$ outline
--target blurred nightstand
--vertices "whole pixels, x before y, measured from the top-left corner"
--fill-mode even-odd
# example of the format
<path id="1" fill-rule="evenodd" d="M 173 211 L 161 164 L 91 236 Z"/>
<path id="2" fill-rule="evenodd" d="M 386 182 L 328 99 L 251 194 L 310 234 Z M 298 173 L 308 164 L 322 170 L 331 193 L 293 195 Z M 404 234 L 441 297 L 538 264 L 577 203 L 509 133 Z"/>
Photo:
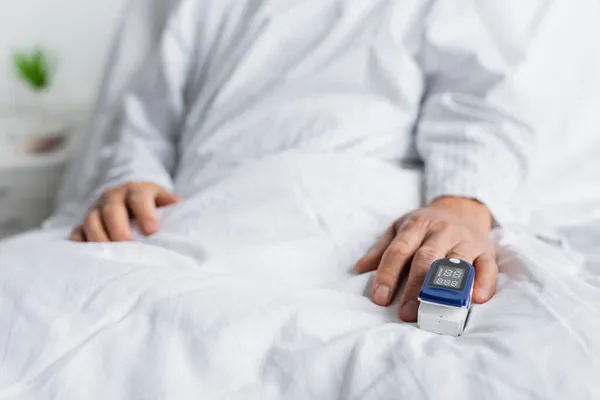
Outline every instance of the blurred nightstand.
<path id="1" fill-rule="evenodd" d="M 14 110 L 9 113 L 0 111 L 0 239 L 27 231 L 38 227 L 52 212 L 54 199 L 68 158 L 68 142 L 75 124 L 66 124 L 64 114 L 61 118 L 54 115 L 42 115 L 31 110 Z"/>
<path id="2" fill-rule="evenodd" d="M 38 227 L 52 212 L 54 198 L 59 185 L 64 165 L 63 161 L 55 160 L 51 163 L 40 163 L 36 165 L 24 165 L 7 167 L 0 165 L 0 239 L 20 233 Z"/>

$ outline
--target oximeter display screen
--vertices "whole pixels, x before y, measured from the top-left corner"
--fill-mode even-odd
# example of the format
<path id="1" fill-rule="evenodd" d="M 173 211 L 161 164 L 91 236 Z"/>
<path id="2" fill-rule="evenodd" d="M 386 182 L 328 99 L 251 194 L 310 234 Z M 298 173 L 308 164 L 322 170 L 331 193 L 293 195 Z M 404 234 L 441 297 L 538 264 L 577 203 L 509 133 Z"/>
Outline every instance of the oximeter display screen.
<path id="1" fill-rule="evenodd" d="M 435 286 L 459 290 L 461 290 L 463 286 L 463 283 L 466 277 L 466 273 L 465 268 L 448 266 L 444 265 L 440 265 L 435 275 L 433 276 L 431 284 Z"/>

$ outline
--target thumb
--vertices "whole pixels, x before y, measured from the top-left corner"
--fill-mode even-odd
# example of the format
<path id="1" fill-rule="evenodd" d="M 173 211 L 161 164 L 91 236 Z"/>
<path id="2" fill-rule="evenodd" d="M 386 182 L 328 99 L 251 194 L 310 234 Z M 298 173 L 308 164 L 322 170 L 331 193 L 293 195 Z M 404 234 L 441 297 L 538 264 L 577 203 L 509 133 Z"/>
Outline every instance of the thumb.
<path id="1" fill-rule="evenodd" d="M 165 207 L 174 204 L 178 203 L 182 200 L 181 199 L 180 197 L 166 190 L 162 189 L 156 194 L 156 196 L 155 201 L 157 206 L 160 207 Z"/>

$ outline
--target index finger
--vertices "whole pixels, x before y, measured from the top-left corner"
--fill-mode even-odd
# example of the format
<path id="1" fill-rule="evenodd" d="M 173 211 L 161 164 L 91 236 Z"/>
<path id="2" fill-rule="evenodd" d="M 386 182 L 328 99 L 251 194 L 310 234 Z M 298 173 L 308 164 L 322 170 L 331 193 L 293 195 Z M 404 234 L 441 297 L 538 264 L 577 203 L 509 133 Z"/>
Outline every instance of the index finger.
<path id="1" fill-rule="evenodd" d="M 379 305 L 386 306 L 390 304 L 397 289 L 402 272 L 424 240 L 426 233 L 425 227 L 413 223 L 406 226 L 399 231 L 386 250 L 383 255 L 373 283 L 373 301 Z"/>

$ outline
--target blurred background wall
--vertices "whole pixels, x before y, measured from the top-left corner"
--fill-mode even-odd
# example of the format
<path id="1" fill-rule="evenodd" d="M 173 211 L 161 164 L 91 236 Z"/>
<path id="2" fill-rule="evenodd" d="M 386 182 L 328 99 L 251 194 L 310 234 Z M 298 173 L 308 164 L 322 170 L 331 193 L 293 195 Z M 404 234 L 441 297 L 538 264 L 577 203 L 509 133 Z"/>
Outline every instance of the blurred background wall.
<path id="1" fill-rule="evenodd" d="M 27 50 L 39 45 L 48 50 L 56 60 L 57 73 L 49 95 L 52 100 L 62 104 L 67 103 L 85 107 L 92 101 L 104 63 L 105 56 L 124 0 L 1 0 L 0 5 L 0 107 L 10 106 L 16 103 L 27 103 L 32 94 L 23 84 L 16 79 L 12 62 L 12 55 L 15 50 L 23 49 Z"/>
<path id="2" fill-rule="evenodd" d="M 65 164 L 70 154 L 67 143 L 76 144 L 81 135 L 77 135 L 94 102 L 107 55 L 125 0 L 0 0 L 0 239 L 34 228 L 50 214 Z M 20 50 L 30 55 L 37 47 L 43 50 L 53 65 L 56 74 L 52 76 L 48 89 L 38 93 L 31 89 L 15 71 L 14 53 Z"/>

